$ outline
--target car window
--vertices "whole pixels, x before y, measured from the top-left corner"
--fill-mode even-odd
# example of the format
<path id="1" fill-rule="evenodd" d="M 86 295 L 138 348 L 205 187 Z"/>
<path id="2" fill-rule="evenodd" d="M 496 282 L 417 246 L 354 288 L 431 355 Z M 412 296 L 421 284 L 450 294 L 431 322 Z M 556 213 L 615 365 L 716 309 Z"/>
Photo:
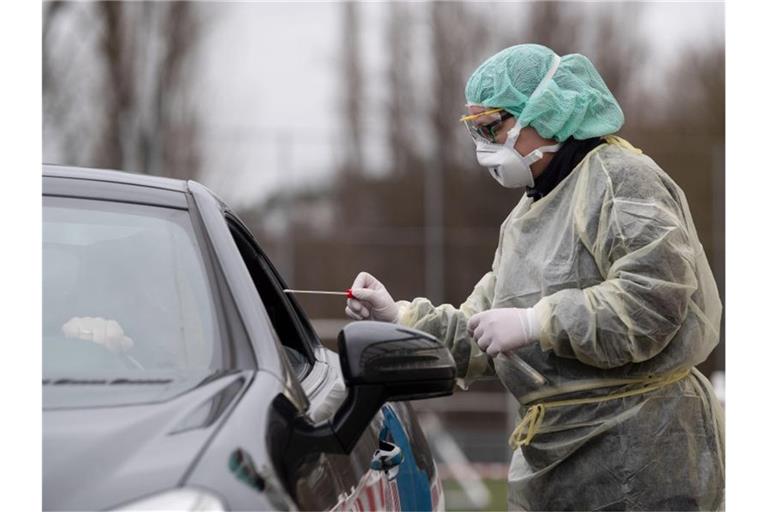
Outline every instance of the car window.
<path id="1" fill-rule="evenodd" d="M 302 379 L 308 375 L 311 370 L 315 360 L 311 347 L 313 342 L 314 333 L 306 328 L 307 322 L 297 310 L 283 291 L 280 278 L 274 270 L 268 260 L 262 253 L 245 226 L 235 218 L 228 215 L 227 220 L 231 232 L 259 295 L 266 309 L 271 322 L 286 353 L 287 359 L 297 376 Z"/>
<path id="2" fill-rule="evenodd" d="M 134 371 L 204 369 L 221 369 L 225 361 L 216 307 L 207 269 L 187 210 L 107 201 L 45 196 L 43 204 L 43 351 L 44 373 L 75 373 L 93 370 L 127 370 Z"/>

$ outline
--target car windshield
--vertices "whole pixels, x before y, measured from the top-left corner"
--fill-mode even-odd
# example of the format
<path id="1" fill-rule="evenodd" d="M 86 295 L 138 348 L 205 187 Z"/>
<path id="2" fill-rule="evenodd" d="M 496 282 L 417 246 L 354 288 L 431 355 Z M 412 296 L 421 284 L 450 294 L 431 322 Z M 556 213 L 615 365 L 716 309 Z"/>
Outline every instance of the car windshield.
<path id="1" fill-rule="evenodd" d="M 197 242 L 188 211 L 154 206 L 58 197 L 45 197 L 43 203 L 43 370 L 44 376 L 73 375 L 108 372 L 116 374 L 165 371 L 220 369 L 222 358 L 218 323 L 207 270 Z"/>

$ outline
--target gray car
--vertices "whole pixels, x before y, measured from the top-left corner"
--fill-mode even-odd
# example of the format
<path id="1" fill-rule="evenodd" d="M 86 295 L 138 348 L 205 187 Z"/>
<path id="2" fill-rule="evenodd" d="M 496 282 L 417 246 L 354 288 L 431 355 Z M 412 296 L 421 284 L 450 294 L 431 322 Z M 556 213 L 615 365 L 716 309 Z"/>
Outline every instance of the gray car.
<path id="1" fill-rule="evenodd" d="M 338 354 L 322 346 L 299 305 L 283 291 L 286 286 L 243 223 L 223 202 L 199 183 L 102 170 L 43 166 L 43 508 L 49 510 L 171 509 L 176 510 L 443 510 L 443 490 L 428 446 L 408 401 L 452 394 L 457 369 L 449 351 L 430 335 L 392 324 L 353 321 L 339 333 Z"/>

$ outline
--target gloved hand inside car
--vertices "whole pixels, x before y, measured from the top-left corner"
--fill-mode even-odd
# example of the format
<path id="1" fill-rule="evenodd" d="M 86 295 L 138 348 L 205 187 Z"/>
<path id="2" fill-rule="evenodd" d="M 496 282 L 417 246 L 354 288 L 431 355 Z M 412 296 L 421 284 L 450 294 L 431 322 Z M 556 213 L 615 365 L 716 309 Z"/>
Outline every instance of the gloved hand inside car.
<path id="1" fill-rule="evenodd" d="M 537 341 L 540 328 L 536 319 L 533 308 L 522 309 L 518 308 L 498 308 L 484 311 L 471 316 L 468 323 L 468 332 L 476 341 L 479 347 L 493 358 L 500 353 L 509 354 L 522 347 Z"/>
<path id="2" fill-rule="evenodd" d="M 99 344 L 116 353 L 125 352 L 133 347 L 134 343 L 130 337 L 125 336 L 124 331 L 117 321 L 98 317 L 73 317 L 64 324 L 61 329 L 66 338 L 75 338 L 90 341 Z"/>
<path id="3" fill-rule="evenodd" d="M 352 284 L 351 292 L 354 297 L 347 300 L 346 313 L 349 317 L 355 320 L 375 320 L 396 323 L 398 316 L 398 308 L 394 300 L 381 282 L 369 273 L 365 272 L 360 272 Z"/>

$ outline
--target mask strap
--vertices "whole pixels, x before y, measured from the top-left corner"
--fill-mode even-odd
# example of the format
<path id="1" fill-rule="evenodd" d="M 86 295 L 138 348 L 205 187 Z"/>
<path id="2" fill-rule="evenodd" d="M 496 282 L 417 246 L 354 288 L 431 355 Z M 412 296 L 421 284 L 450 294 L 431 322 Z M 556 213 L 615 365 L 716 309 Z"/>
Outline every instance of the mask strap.
<path id="1" fill-rule="evenodd" d="M 551 64 L 549 69 L 541 81 L 531 95 L 530 94 L 529 100 L 539 92 L 545 85 L 554 75 L 559 66 L 561 59 L 556 53 Z"/>
<path id="2" fill-rule="evenodd" d="M 529 101 L 551 80 L 559 66 L 561 59 L 560 55 L 554 54 L 553 60 L 547 72 L 529 98 Z M 540 147 L 534 150 L 523 158 L 527 165 L 529 165 L 541 159 L 544 153 L 557 152 L 560 148 L 561 144 L 557 144 Z M 516 123 L 515 127 L 518 127 L 519 123 Z M 521 128 L 517 128 L 519 133 Z"/>
<path id="3" fill-rule="evenodd" d="M 562 145 L 561 143 L 545 146 L 538 148 L 538 150 L 544 153 L 549 152 L 556 152 L 559 150 Z"/>
<path id="4" fill-rule="evenodd" d="M 558 143 L 553 145 L 544 146 L 536 149 L 532 151 L 522 159 L 529 166 L 542 158 L 544 153 L 555 152 L 563 145 Z"/>
<path id="5" fill-rule="evenodd" d="M 552 62 L 547 72 L 543 78 L 539 83 L 529 98 L 529 99 L 536 95 L 554 75 L 559 66 L 561 59 L 560 55 L 554 54 Z M 514 145 L 521 129 L 523 128 L 518 121 L 508 132 L 508 143 L 511 139 L 513 145 Z M 559 149 L 560 145 L 546 146 L 538 149 L 544 152 L 554 152 Z"/>
<path id="6" fill-rule="evenodd" d="M 512 147 L 513 147 L 522 128 L 519 122 L 515 119 L 515 124 L 507 133 L 507 142 L 512 142 Z"/>

